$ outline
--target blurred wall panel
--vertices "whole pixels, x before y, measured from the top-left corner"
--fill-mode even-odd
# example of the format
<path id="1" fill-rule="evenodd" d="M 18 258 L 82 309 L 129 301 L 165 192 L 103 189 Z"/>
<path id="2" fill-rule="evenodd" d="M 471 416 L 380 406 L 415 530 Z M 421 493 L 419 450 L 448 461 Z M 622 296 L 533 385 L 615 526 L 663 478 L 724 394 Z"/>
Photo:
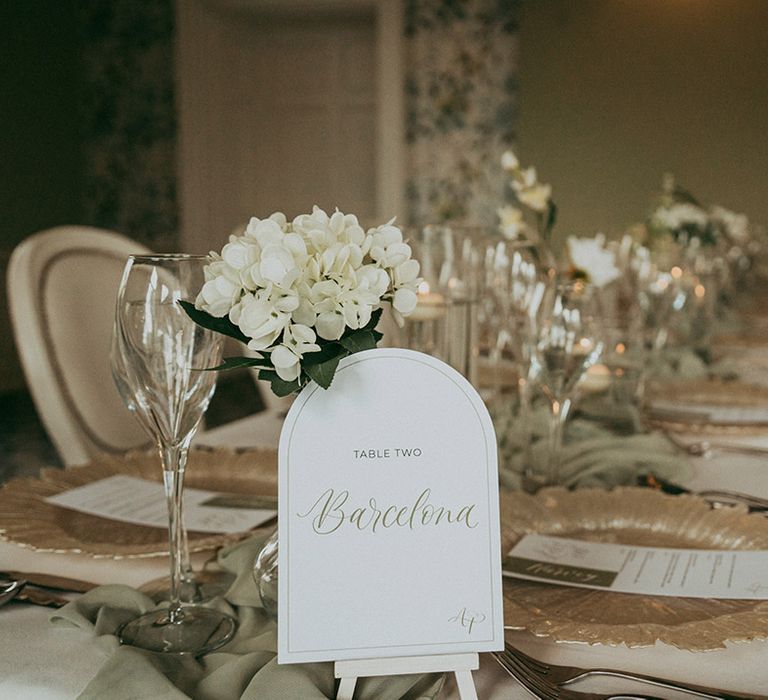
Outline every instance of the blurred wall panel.
<path id="1" fill-rule="evenodd" d="M 182 197 L 184 246 L 192 250 L 204 251 L 220 247 L 230 232 L 253 216 L 265 217 L 278 209 L 290 217 L 311 210 L 313 205 L 357 214 L 364 224 L 374 223 L 377 213 L 377 178 L 378 81 L 376 3 L 339 4 L 325 3 L 323 11 L 314 11 L 311 4 L 296 2 L 275 3 L 191 2 L 179 6 L 179 65 L 181 137 L 179 175 Z"/>
<path id="2" fill-rule="evenodd" d="M 84 166 L 83 216 L 80 222 L 118 231 L 139 240 L 157 251 L 176 251 L 178 244 L 178 212 L 176 190 L 176 156 L 177 126 L 174 75 L 175 1 L 171 0 L 140 2 L 133 0 L 84 0 L 78 4 L 79 31 L 82 37 L 83 94 L 80 108 Z"/>
<path id="3" fill-rule="evenodd" d="M 48 0 L 35 2 L 0 2 L 0 163 L 2 167 L 0 182 L 0 329 L 0 390 L 21 388 L 24 384 L 10 332 L 6 292 L 6 268 L 11 251 L 27 234 L 61 223 L 76 223 L 82 215 L 83 166 L 79 108 L 81 93 L 80 57 L 81 47 L 75 0 Z"/>
<path id="4" fill-rule="evenodd" d="M 474 224 L 494 224 L 497 209 L 503 199 L 506 180 L 500 169 L 500 155 L 515 139 L 517 104 L 518 0 L 410 0 L 407 4 L 405 22 L 406 44 L 406 132 L 408 143 L 407 198 L 410 223 L 423 224 L 451 220 Z"/>
<path id="5" fill-rule="evenodd" d="M 660 188 L 663 173 L 670 172 L 703 202 L 719 204 L 746 213 L 756 222 L 768 225 L 768 1 L 752 0 L 521 0 L 519 150 L 525 164 L 535 164 L 543 181 L 552 183 L 559 210 L 558 237 L 569 234 L 590 235 L 599 230 L 615 236 L 630 223 L 644 219 L 652 197 Z"/>

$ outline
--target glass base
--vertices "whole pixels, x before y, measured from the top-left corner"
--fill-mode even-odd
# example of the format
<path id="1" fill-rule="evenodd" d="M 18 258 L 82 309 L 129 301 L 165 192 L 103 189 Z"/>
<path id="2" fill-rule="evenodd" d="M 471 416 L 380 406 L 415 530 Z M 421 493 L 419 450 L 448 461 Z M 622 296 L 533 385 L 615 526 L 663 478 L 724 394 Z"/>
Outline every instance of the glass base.
<path id="1" fill-rule="evenodd" d="M 220 570 L 204 570 L 194 572 L 191 579 L 182 580 L 180 588 L 180 597 L 182 604 L 201 604 L 217 597 L 223 596 L 235 580 L 236 576 L 228 571 Z M 139 590 L 157 603 L 170 600 L 170 577 L 154 579 L 142 585 Z"/>
<path id="2" fill-rule="evenodd" d="M 190 606 L 182 609 L 177 620 L 171 623 L 168 611 L 164 609 L 146 613 L 123 625 L 117 632 L 120 643 L 156 652 L 201 656 L 220 647 L 233 638 L 237 625 L 233 618 L 218 611 L 202 607 Z"/>

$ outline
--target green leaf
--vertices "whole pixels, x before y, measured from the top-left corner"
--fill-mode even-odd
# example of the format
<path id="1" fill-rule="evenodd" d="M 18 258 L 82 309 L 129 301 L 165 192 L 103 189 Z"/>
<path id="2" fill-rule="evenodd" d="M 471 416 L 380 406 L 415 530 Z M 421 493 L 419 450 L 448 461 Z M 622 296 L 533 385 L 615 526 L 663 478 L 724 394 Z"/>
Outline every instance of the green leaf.
<path id="1" fill-rule="evenodd" d="M 361 330 L 368 330 L 372 331 L 376 328 L 384 310 L 380 308 L 373 311 L 371 317 L 369 321 Z"/>
<path id="2" fill-rule="evenodd" d="M 330 341 L 319 339 L 320 351 L 303 354 L 302 366 L 311 366 L 321 364 L 333 358 L 340 358 L 349 353 L 338 341 Z"/>
<path id="3" fill-rule="evenodd" d="M 374 331 L 368 330 L 358 330 L 348 336 L 342 337 L 339 342 L 350 353 L 354 353 L 375 348 L 377 341 L 374 335 Z"/>
<path id="4" fill-rule="evenodd" d="M 284 380 L 273 370 L 261 370 L 259 373 L 259 378 L 270 382 L 272 392 L 279 397 L 283 397 L 299 391 L 301 389 L 301 385 L 298 379 L 291 382 Z"/>
<path id="5" fill-rule="evenodd" d="M 381 341 L 383 337 L 383 333 L 379 332 L 380 331 L 373 330 L 371 332 L 374 338 L 375 343 L 377 346 L 380 341 Z"/>
<path id="6" fill-rule="evenodd" d="M 254 367 L 261 368 L 270 367 L 269 360 L 264 358 L 244 357 L 230 357 L 224 359 L 222 363 L 216 367 L 206 368 L 202 371 L 210 371 L 219 370 L 223 371 L 245 367 Z"/>
<path id="7" fill-rule="evenodd" d="M 204 311 L 197 309 L 193 303 L 179 299 L 179 303 L 190 318 L 197 324 L 205 328 L 235 339 L 246 344 L 250 341 L 250 338 L 242 333 L 238 327 L 230 321 L 228 317 L 217 318 Z"/>
<path id="8" fill-rule="evenodd" d="M 341 356 L 337 356 L 320 364 L 312 365 L 308 365 L 304 367 L 305 373 L 313 380 L 324 389 L 328 389 L 330 386 L 339 363 Z"/>
<path id="9" fill-rule="evenodd" d="M 557 219 L 557 207 L 555 203 L 550 198 L 548 208 L 545 229 L 547 236 L 551 233 Z"/>

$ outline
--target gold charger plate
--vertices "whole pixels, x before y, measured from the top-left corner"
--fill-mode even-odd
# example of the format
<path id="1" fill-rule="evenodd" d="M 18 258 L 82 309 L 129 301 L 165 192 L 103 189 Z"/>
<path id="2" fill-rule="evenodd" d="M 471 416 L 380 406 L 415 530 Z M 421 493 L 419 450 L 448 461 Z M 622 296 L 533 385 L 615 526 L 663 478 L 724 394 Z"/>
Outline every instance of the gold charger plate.
<path id="1" fill-rule="evenodd" d="M 743 421 L 731 422 L 726 419 L 715 423 L 697 415 L 686 415 L 683 406 L 677 416 L 675 409 L 654 413 L 653 401 L 672 401 L 687 405 L 697 405 L 702 415 L 708 407 L 719 408 L 768 408 L 768 387 L 737 381 L 727 381 L 715 379 L 697 379 L 695 380 L 681 380 L 652 383 L 648 391 L 648 408 L 646 412 L 645 421 L 652 427 L 674 432 L 707 433 L 717 435 L 753 435 L 768 432 L 768 420 Z"/>
<path id="2" fill-rule="evenodd" d="M 616 593 L 526 581 L 504 577 L 505 625 L 558 641 L 643 647 L 660 642 L 691 651 L 703 651 L 723 648 L 726 641 L 743 641 L 768 637 L 768 601 L 726 600 L 662 597 Z M 701 499 L 691 496 L 672 496 L 648 489 L 618 488 L 612 491 L 586 489 L 575 491 L 554 488 L 541 490 L 536 496 L 515 492 L 502 495 L 502 550 L 505 554 L 526 533 L 536 533 L 623 544 L 703 549 L 768 549 L 768 518 L 759 514 L 747 514 L 745 507 L 713 509 Z"/>
<path id="3" fill-rule="evenodd" d="M 63 553 L 82 553 L 96 557 L 117 559 L 164 556 L 168 553 L 167 530 L 110 520 L 49 504 L 43 499 L 69 489 L 117 474 L 126 474 L 162 483 L 162 470 L 157 452 L 136 451 L 120 456 L 104 454 L 86 466 L 65 469 L 43 469 L 39 478 L 28 477 L 11 480 L 0 489 L 0 538 L 37 551 Z M 277 455 L 275 450 L 248 449 L 235 451 L 215 448 L 195 448 L 190 451 L 185 480 L 185 486 L 216 491 L 271 496 L 277 496 Z M 213 549 L 240 539 L 246 534 L 214 534 L 189 531 L 188 536 L 190 552 Z"/>

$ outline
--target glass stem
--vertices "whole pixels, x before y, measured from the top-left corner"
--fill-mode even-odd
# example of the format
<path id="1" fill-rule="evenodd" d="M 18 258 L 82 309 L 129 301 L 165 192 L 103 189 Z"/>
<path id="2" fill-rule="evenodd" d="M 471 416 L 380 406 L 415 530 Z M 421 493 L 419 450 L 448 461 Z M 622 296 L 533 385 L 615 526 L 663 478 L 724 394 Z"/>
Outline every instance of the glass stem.
<path id="1" fill-rule="evenodd" d="M 571 398 L 565 398 L 560 400 L 553 400 L 551 406 L 547 467 L 545 474 L 545 484 L 550 485 L 556 485 L 560 483 L 564 425 L 567 419 L 571 404 Z"/>
<path id="2" fill-rule="evenodd" d="M 182 517 L 182 506 L 183 484 L 188 451 L 184 446 L 174 446 L 162 445 L 161 450 L 164 472 L 164 482 L 169 518 L 169 552 L 171 575 L 169 610 L 169 623 L 179 622 L 183 617 L 181 601 L 181 586 L 183 575 L 184 556 L 183 552 L 185 543 Z"/>

